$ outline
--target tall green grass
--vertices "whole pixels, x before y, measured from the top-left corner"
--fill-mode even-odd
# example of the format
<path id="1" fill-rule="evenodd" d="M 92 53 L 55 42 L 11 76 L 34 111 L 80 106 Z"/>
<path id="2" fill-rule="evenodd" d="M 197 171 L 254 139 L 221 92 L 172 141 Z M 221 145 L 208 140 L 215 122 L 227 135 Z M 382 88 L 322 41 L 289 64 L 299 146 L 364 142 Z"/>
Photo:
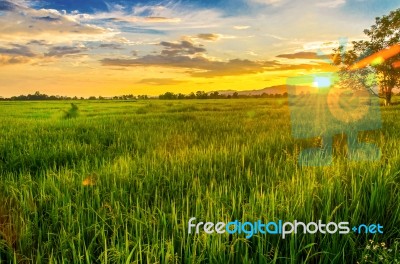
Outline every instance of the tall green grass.
<path id="1" fill-rule="evenodd" d="M 302 148 L 318 144 L 317 140 L 294 140 L 290 133 L 289 109 L 284 100 L 258 99 L 241 100 L 221 100 L 109 102 L 75 102 L 80 114 L 71 120 L 63 118 L 63 109 L 68 109 L 69 102 L 1 102 L 0 125 L 0 257 L 3 263 L 357 263 L 392 263 L 400 258 L 398 242 L 400 227 L 400 166 L 398 106 L 383 109 L 383 127 L 380 131 L 364 132 L 359 135 L 364 140 L 377 143 L 384 154 L 380 162 L 348 162 L 345 157 L 345 137 L 335 137 L 335 165 L 328 167 L 300 167 L 297 162 L 297 155 Z M 298 220 L 306 222 L 320 220 L 326 222 L 379 223 L 384 226 L 384 235 L 309 235 L 293 235 L 283 240 L 278 236 L 260 234 L 246 240 L 244 235 L 187 234 L 187 221 L 193 216 L 199 220 L 216 222 L 233 220 L 254 221 Z M 83 185 L 82 181 L 96 175 L 93 185 Z M 377 242 L 380 248 L 372 249 Z"/>

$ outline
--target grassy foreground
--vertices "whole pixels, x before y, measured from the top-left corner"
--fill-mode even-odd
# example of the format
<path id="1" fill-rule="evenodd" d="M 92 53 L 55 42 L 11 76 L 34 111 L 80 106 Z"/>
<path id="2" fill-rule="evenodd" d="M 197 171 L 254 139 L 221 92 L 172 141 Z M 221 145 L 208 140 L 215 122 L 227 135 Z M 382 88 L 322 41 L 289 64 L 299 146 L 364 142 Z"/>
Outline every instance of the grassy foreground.
<path id="1" fill-rule="evenodd" d="M 335 165 L 328 167 L 300 167 L 297 163 L 297 155 L 302 148 L 319 143 L 314 140 L 296 140 L 291 137 L 289 109 L 284 100 L 264 99 L 212 100 L 115 102 L 85 101 L 74 102 L 80 111 L 76 118 L 65 118 L 65 113 L 71 108 L 69 102 L 1 102 L 0 123 L 0 257 L 3 263 L 312 263 L 393 263 L 400 260 L 400 139 L 399 105 L 382 109 L 383 129 L 359 134 L 363 140 L 377 143 L 381 148 L 383 156 L 380 162 L 348 162 L 345 157 L 345 137 L 335 137 Z M 255 221 L 297 220 L 305 222 L 321 220 L 325 222 L 380 223 L 385 227 L 383 235 L 320 235 L 293 235 L 283 240 L 279 236 L 258 235 L 246 240 L 244 235 L 187 234 L 187 221 L 194 216 L 200 221 L 227 222 L 232 220 Z"/>

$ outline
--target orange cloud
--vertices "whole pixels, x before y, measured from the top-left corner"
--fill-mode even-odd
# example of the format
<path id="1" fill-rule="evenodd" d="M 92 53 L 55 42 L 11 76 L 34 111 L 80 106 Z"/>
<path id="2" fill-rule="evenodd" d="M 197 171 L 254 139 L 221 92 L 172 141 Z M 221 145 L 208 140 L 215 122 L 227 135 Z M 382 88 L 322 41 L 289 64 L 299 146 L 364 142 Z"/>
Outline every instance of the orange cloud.
<path id="1" fill-rule="evenodd" d="M 203 34 L 199 34 L 198 33 L 197 38 L 204 40 L 212 41 L 216 41 L 216 40 L 220 39 L 220 35 L 216 34 L 208 33 L 201 33 Z"/>
<path id="2" fill-rule="evenodd" d="M 23 64 L 28 63 L 32 60 L 30 58 L 23 56 L 19 56 L 1 55 L 0 53 L 0 66 L 10 65 L 19 64 Z"/>
<path id="3" fill-rule="evenodd" d="M 163 23 L 177 23 L 181 21 L 181 19 L 177 18 L 158 17 L 153 16 L 155 17 L 146 17 L 142 20 L 145 22 Z"/>
<path id="4" fill-rule="evenodd" d="M 319 58 L 315 52 L 296 52 L 298 53 L 286 54 L 281 54 L 276 57 L 282 58 L 293 59 L 317 59 Z"/>

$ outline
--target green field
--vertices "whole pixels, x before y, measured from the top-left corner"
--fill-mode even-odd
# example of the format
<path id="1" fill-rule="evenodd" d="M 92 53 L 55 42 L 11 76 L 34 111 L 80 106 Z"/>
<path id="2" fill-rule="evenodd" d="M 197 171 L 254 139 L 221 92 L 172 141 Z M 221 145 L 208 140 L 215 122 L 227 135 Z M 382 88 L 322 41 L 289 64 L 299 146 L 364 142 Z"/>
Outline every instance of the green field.
<path id="1" fill-rule="evenodd" d="M 70 102 L 1 102 L 0 173 L 0 256 L 4 263 L 294 263 L 394 263 L 400 259 L 400 124 L 398 120 L 400 106 L 382 107 L 383 129 L 359 134 L 361 139 L 378 144 L 383 154 L 379 162 L 349 162 L 346 158 L 345 137 L 335 136 L 334 153 L 334 166 L 322 167 L 300 167 L 297 162 L 297 156 L 301 149 L 318 144 L 318 140 L 296 140 L 291 137 L 289 108 L 285 99 L 239 99 L 235 100 L 192 100 L 172 101 L 150 100 L 125 102 L 99 101 L 76 101 L 80 114 L 75 118 L 64 118 L 64 112 L 70 108 Z M 188 234 L 187 225 L 190 217 L 196 217 L 198 221 L 228 222 L 235 219 L 246 221 L 277 220 L 310 222 L 320 220 L 326 222 L 379 223 L 384 226 L 384 234 L 371 235 L 350 233 L 345 235 L 297 234 L 283 239 L 277 235 L 257 235 L 247 240 L 244 235 L 212 234 Z"/>

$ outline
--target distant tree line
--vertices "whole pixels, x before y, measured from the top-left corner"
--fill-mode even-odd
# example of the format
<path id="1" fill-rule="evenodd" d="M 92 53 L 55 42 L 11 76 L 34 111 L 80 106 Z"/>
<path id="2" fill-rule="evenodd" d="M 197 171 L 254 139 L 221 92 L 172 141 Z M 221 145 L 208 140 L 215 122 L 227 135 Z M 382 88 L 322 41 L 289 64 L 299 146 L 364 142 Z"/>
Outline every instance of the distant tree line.
<path id="1" fill-rule="evenodd" d="M 33 94 L 14 96 L 7 98 L 0 97 L 0 101 L 35 101 L 54 100 L 52 101 L 61 100 L 142 100 L 151 99 L 157 97 L 150 97 L 147 95 L 138 95 L 136 96 L 132 94 L 109 97 L 97 96 L 99 97 L 94 96 L 86 97 L 88 98 L 74 96 L 72 97 L 69 96 L 51 95 L 44 94 L 37 91 Z M 248 98 L 280 98 L 287 97 L 287 93 L 279 94 L 270 94 L 264 93 L 255 95 L 249 94 L 240 94 L 237 92 L 230 94 L 222 94 L 218 92 L 212 92 L 208 93 L 203 91 L 197 91 L 195 94 L 194 92 L 187 94 L 167 92 L 163 94 L 158 96 L 159 99 L 167 100 L 184 99 L 225 99 Z"/>
<path id="2" fill-rule="evenodd" d="M 286 92 L 281 94 L 282 93 L 269 94 L 265 93 L 259 94 L 239 94 L 238 92 L 222 94 L 218 92 L 210 92 L 198 91 L 195 93 L 185 94 L 179 93 L 167 92 L 158 96 L 159 99 L 164 100 L 194 99 L 227 99 L 250 98 L 285 98 L 289 95 Z M 88 98 L 74 96 L 72 97 L 67 96 L 51 95 L 43 94 L 38 91 L 33 94 L 15 96 L 8 98 L 0 97 L 0 101 L 32 101 L 55 100 L 139 100 L 154 99 L 158 97 L 150 97 L 146 95 L 138 95 L 136 96 L 131 94 L 109 97 L 97 96 L 99 97 L 94 96 L 86 97 Z M 394 95 L 400 96 L 400 92 Z M 299 95 L 305 95 L 303 92 Z"/>
<path id="3" fill-rule="evenodd" d="M 134 100 L 141 99 L 139 100 L 148 99 L 150 98 L 146 95 L 141 95 L 135 96 L 131 94 L 111 97 L 95 96 L 91 96 L 87 98 L 74 96 L 73 97 L 56 95 L 51 95 L 43 94 L 38 91 L 37 91 L 33 94 L 14 96 L 7 98 L 0 97 L 0 100 L 5 101 L 33 101 L 54 100 Z"/>
<path id="4" fill-rule="evenodd" d="M 203 91 L 198 91 L 195 93 L 193 92 L 189 94 L 184 94 L 180 93 L 176 94 L 171 92 L 167 92 L 161 95 L 159 95 L 159 99 L 165 100 L 186 99 L 226 99 L 249 98 L 282 98 L 287 97 L 288 94 L 286 92 L 282 94 L 269 94 L 265 93 L 259 94 L 240 94 L 237 92 L 235 92 L 231 94 L 222 94 L 216 91 L 216 92 L 207 93 Z"/>
<path id="5" fill-rule="evenodd" d="M 237 92 L 230 94 L 222 94 L 218 92 L 213 92 L 209 93 L 202 91 L 197 91 L 195 94 L 194 92 L 187 94 L 167 92 L 158 96 L 159 99 L 164 100 L 194 99 L 227 99 L 250 98 L 285 98 L 289 95 L 286 92 L 282 94 L 277 93 L 275 94 L 269 94 L 265 93 L 259 94 L 240 94 Z M 37 91 L 33 94 L 15 96 L 8 98 L 0 97 L 0 101 L 32 101 L 55 100 L 128 100 L 141 100 L 154 99 L 158 97 L 150 97 L 146 95 L 140 95 L 136 96 L 131 94 L 118 96 L 109 97 L 97 96 L 91 96 L 87 98 L 74 96 L 72 97 L 67 96 L 51 95 L 43 94 Z M 394 95 L 400 96 L 400 92 Z M 305 95 L 303 92 L 299 95 Z"/>

